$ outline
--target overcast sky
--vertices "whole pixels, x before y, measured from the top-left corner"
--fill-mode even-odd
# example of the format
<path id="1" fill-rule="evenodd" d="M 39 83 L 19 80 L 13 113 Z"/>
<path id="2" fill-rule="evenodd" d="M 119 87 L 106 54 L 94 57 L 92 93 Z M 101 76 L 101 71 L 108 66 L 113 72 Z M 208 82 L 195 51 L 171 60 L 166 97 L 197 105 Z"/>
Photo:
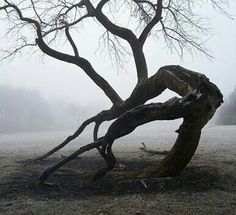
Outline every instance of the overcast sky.
<path id="1" fill-rule="evenodd" d="M 42 95 L 49 99 L 55 99 L 71 101 L 83 105 L 90 105 L 96 102 L 109 106 L 109 101 L 102 92 L 78 67 L 64 63 L 46 56 L 42 60 L 38 55 L 28 56 L 18 54 L 12 62 L 5 61 L 0 64 L 0 84 L 10 84 L 16 86 L 21 86 L 27 88 L 31 88 L 39 90 Z M 217 84 L 226 97 L 233 89 L 236 85 L 236 22 L 219 15 L 213 15 L 211 21 L 216 34 L 208 41 L 208 47 L 215 59 L 211 61 L 204 56 L 198 55 L 193 57 L 186 54 L 182 60 L 176 55 L 172 54 L 165 49 L 162 43 L 149 39 L 145 49 L 150 75 L 155 73 L 159 67 L 170 64 L 178 64 L 192 70 L 203 73 L 210 78 L 211 81 Z M 83 56 L 88 56 L 94 66 L 101 75 L 104 76 L 124 99 L 130 94 L 136 82 L 136 76 L 132 59 L 126 64 L 126 70 L 117 72 L 116 68 L 109 61 L 106 56 L 100 54 L 99 52 L 95 53 L 97 39 L 94 37 L 96 29 L 90 28 L 80 35 L 80 39 L 79 48 L 82 52 Z M 4 34 L 4 30 L 1 28 L 0 32 L 2 37 Z M 3 46 L 5 42 L 2 38 L 0 45 Z"/>

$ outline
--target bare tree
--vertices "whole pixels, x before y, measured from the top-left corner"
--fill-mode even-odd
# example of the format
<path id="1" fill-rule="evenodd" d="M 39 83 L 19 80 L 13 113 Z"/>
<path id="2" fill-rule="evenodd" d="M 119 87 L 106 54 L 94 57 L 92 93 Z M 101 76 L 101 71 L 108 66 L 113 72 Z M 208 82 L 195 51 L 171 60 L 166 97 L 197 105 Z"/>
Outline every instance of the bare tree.
<path id="1" fill-rule="evenodd" d="M 202 74 L 188 70 L 180 66 L 171 65 L 162 67 L 153 76 L 149 77 L 145 56 L 143 49 L 147 39 L 151 34 L 155 37 L 162 35 L 169 49 L 176 50 L 181 57 L 185 50 L 189 52 L 199 51 L 207 56 L 211 57 L 204 46 L 203 35 L 209 33 L 204 17 L 198 16 L 195 9 L 200 2 L 192 0 L 185 1 L 175 0 L 82 0 L 22 0 L 16 1 L 2 0 L 0 8 L 1 16 L 8 20 L 10 24 L 7 34 L 12 33 L 17 36 L 17 46 L 12 50 L 8 50 L 5 57 L 13 56 L 24 48 L 34 45 L 47 55 L 59 60 L 72 64 L 81 68 L 112 102 L 112 107 L 99 113 L 83 122 L 77 130 L 62 143 L 38 159 L 43 159 L 51 155 L 79 136 L 89 124 L 94 123 L 93 142 L 82 147 L 72 155 L 45 170 L 39 179 L 44 182 L 51 173 L 84 152 L 96 148 L 107 163 L 107 166 L 95 173 L 94 180 L 104 175 L 114 167 L 116 160 L 112 150 L 112 144 L 118 138 L 128 134 L 137 127 L 154 120 L 171 120 L 183 117 L 183 123 L 177 131 L 178 137 L 173 147 L 166 157 L 157 165 L 135 173 L 137 177 L 148 177 L 154 175 L 161 177 L 178 175 L 185 167 L 191 159 L 197 147 L 201 133 L 201 130 L 213 115 L 222 102 L 222 95 L 217 87 Z M 71 33 L 72 29 L 78 28 L 82 23 L 86 24 L 89 19 L 99 24 L 105 30 L 100 39 L 107 45 L 110 54 L 118 63 L 122 62 L 122 55 L 126 55 L 127 48 L 122 41 L 128 42 L 131 54 L 134 59 L 137 77 L 137 83 L 131 94 L 126 100 L 122 100 L 118 94 L 112 87 L 99 73 L 88 60 L 81 56 L 76 41 L 72 38 L 76 35 Z M 144 104 L 149 100 L 161 94 L 165 89 L 169 89 L 179 94 L 180 98 L 175 97 L 163 103 Z M 71 54 L 56 49 L 52 43 L 64 37 L 72 49 Z M 226 0 L 208 0 L 204 4 L 212 4 L 215 9 L 227 15 L 225 10 Z M 124 27 L 120 9 L 126 9 L 136 26 Z M 98 136 L 99 126 L 105 121 L 115 120 L 102 138 Z"/>

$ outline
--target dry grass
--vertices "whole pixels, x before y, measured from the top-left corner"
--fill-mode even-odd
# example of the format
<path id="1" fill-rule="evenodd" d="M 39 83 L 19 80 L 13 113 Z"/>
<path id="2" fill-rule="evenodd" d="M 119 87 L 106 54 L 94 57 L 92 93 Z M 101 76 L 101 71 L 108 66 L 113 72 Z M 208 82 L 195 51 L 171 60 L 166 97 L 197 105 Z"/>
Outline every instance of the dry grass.
<path id="1" fill-rule="evenodd" d="M 39 186 L 37 178 L 40 171 L 44 168 L 60 159 L 60 154 L 45 161 L 41 162 L 30 162 L 25 160 L 34 157 L 51 147 L 48 140 L 45 137 L 44 147 L 41 148 L 37 147 L 36 140 L 27 139 L 25 147 L 17 145 L 24 142 L 24 137 L 16 139 L 15 137 L 2 138 L 0 142 L 2 150 L 2 154 L 0 160 L 0 214 L 6 215 L 15 214 L 27 215 L 28 214 L 72 214 L 96 214 L 104 215 L 109 214 L 113 215 L 140 214 L 182 214 L 230 214 L 234 215 L 236 211 L 236 152 L 235 148 L 236 138 L 236 126 L 231 127 L 213 127 L 206 129 L 203 133 L 203 137 L 201 143 L 195 156 L 191 163 L 179 177 L 164 179 L 144 179 L 147 189 L 139 180 L 122 178 L 118 178 L 112 173 L 95 183 L 90 182 L 91 173 L 102 166 L 104 164 L 97 154 L 91 153 L 70 163 L 65 167 L 61 169 L 50 177 L 49 181 L 54 183 L 54 186 Z M 156 163 L 162 157 L 159 155 L 150 155 L 138 149 L 141 143 L 135 145 L 135 141 L 140 139 L 136 134 L 125 139 L 120 140 L 120 144 L 116 149 L 116 154 L 119 159 L 118 162 L 126 165 L 127 169 L 121 171 L 129 171 L 142 168 Z M 153 141 L 156 137 L 151 137 L 148 133 L 148 137 L 143 136 L 142 140 L 150 149 L 166 150 L 170 146 L 161 144 L 155 146 Z M 172 140 L 172 136 L 166 136 L 162 133 L 161 141 Z M 65 154 L 74 150 L 75 145 L 72 146 L 62 152 Z M 125 143 L 133 144 L 133 148 L 129 146 L 127 151 Z M 12 144 L 8 148 L 6 144 Z M 117 169 L 113 173 L 121 170 Z"/>

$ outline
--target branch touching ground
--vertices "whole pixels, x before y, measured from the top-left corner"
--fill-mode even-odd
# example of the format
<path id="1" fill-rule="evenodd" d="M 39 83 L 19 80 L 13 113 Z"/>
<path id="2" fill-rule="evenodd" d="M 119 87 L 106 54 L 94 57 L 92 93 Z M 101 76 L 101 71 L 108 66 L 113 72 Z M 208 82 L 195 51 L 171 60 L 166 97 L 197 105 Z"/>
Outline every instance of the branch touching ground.
<path id="1" fill-rule="evenodd" d="M 139 148 L 140 150 L 152 156 L 155 155 L 167 155 L 168 153 L 168 151 L 159 151 L 147 149 L 149 148 L 145 145 L 147 144 L 141 143 L 143 146 Z"/>
<path id="2" fill-rule="evenodd" d="M 43 155 L 35 159 L 36 160 L 42 160 L 48 157 L 56 152 L 65 146 L 70 142 L 79 136 L 83 131 L 86 127 L 88 125 L 94 121 L 94 117 L 91 118 L 87 120 L 83 123 L 82 124 L 75 132 L 74 134 L 67 137 L 65 141 L 62 142 L 62 143 L 51 150 Z"/>
<path id="3" fill-rule="evenodd" d="M 49 175 L 55 171 L 57 169 L 61 167 L 70 161 L 74 159 L 81 154 L 85 152 L 98 147 L 103 145 L 103 144 L 102 140 L 98 140 L 98 141 L 88 144 L 87 145 L 82 147 L 78 150 L 55 165 L 49 167 L 41 174 L 39 178 L 40 182 L 41 183 L 42 183 L 47 179 Z"/>

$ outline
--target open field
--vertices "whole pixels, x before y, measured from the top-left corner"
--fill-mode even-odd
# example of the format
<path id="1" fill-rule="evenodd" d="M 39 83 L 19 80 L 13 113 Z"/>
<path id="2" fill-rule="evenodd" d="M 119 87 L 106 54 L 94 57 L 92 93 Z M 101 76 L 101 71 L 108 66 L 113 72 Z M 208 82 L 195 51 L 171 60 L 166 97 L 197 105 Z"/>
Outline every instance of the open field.
<path id="1" fill-rule="evenodd" d="M 143 141 L 150 150 L 168 151 L 174 142 L 176 135 L 173 131 L 177 128 L 165 126 L 160 128 L 156 125 L 136 130 L 133 134 L 115 141 L 114 151 L 118 161 L 116 169 L 95 184 L 90 181 L 93 171 L 102 167 L 104 163 L 96 151 L 90 152 L 73 161 L 53 174 L 48 181 L 54 184 L 50 186 L 40 186 L 37 179 L 40 172 L 48 166 L 77 149 L 79 145 L 91 142 L 87 133 L 56 154 L 44 161 L 38 162 L 28 161 L 47 151 L 62 141 L 71 132 L 0 134 L 0 214 L 7 215 L 24 214 L 96 214 L 100 215 L 137 214 L 182 214 L 219 214 L 232 215 L 236 214 L 236 126 L 216 126 L 210 125 L 203 130 L 200 144 L 192 161 L 179 177 L 163 179 L 154 178 L 144 179 L 144 183 L 139 180 L 117 177 L 117 171 L 119 174 L 153 165 L 161 159 L 163 155 L 151 155 L 139 150 Z"/>

